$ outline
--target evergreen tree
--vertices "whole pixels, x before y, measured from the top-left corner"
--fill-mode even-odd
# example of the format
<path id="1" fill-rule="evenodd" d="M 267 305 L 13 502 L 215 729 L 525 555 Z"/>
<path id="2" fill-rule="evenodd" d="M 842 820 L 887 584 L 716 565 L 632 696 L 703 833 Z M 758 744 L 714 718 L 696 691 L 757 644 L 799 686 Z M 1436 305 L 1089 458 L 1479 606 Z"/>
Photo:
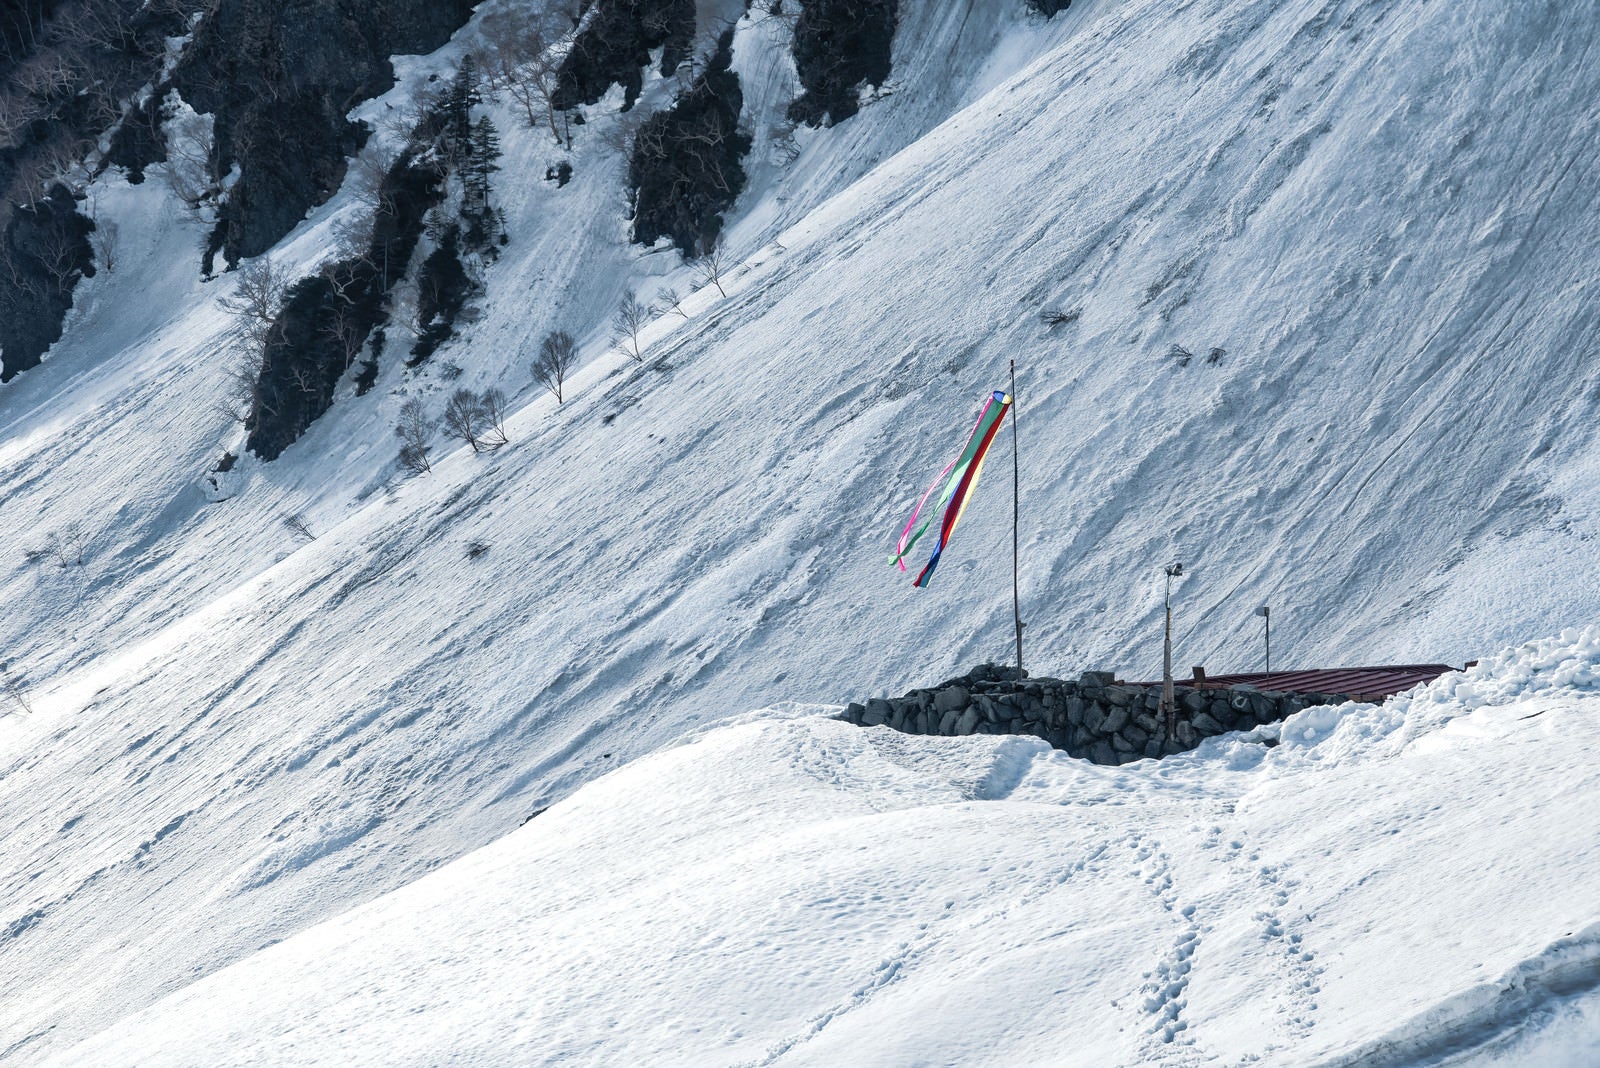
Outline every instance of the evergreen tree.
<path id="1" fill-rule="evenodd" d="M 496 214 L 490 206 L 491 175 L 500 169 L 497 162 L 501 155 L 498 131 L 490 118 L 483 116 L 473 124 L 470 143 L 471 151 L 462 172 L 463 191 L 462 216 L 467 224 L 466 241 L 470 247 L 491 250 L 499 227 Z"/>
<path id="2" fill-rule="evenodd" d="M 483 116 L 472 125 L 470 141 L 470 152 L 462 173 L 467 197 L 465 211 L 480 213 L 487 212 L 490 190 L 490 175 L 500 170 L 497 162 L 502 154 L 497 128 L 489 117 Z"/>
<path id="3" fill-rule="evenodd" d="M 469 161 L 472 153 L 473 120 L 471 116 L 472 108 L 480 104 L 482 99 L 478 87 L 478 76 L 473 58 L 469 54 L 463 60 L 440 102 L 439 110 L 443 119 L 442 137 L 445 154 L 453 169 L 461 172 Z"/>
<path id="4" fill-rule="evenodd" d="M 891 71 L 891 48 L 898 20 L 898 0 L 807 0 L 795 24 L 793 50 L 796 72 L 804 91 L 790 106 L 789 118 L 810 125 L 834 124 L 850 117 L 859 110 L 857 99 L 861 84 L 881 87 Z"/>
<path id="5" fill-rule="evenodd" d="M 739 77 L 731 68 L 731 31 L 723 35 L 704 72 L 682 93 L 672 107 L 653 116 L 638 131 L 629 167 L 629 183 L 634 199 L 634 241 L 652 245 L 660 236 L 668 236 L 685 255 L 694 256 L 713 246 L 721 229 L 723 213 L 731 206 L 746 183 L 742 160 L 751 147 L 751 137 L 738 127 L 743 100 Z"/>

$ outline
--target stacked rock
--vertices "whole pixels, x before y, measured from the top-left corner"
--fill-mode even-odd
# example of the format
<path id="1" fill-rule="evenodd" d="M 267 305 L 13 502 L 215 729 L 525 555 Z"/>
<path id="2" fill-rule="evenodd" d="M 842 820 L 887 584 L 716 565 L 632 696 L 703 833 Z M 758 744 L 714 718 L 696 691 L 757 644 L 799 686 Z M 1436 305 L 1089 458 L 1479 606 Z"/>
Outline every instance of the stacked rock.
<path id="1" fill-rule="evenodd" d="M 1047 678 L 1019 678 L 1015 669 L 988 664 L 929 689 L 916 689 L 899 698 L 879 698 L 849 705 L 842 718 L 861 726 L 886 726 L 906 733 L 947 736 L 982 734 L 1031 734 L 1072 755 L 1108 766 L 1190 750 L 1205 738 L 1276 722 L 1310 705 L 1342 703 L 1350 698 L 1339 695 L 1264 692 L 1242 687 L 1175 687 L 1175 722 L 1170 738 L 1160 711 L 1161 685 L 1120 683 L 1108 672 L 1085 671 L 1076 682 Z"/>

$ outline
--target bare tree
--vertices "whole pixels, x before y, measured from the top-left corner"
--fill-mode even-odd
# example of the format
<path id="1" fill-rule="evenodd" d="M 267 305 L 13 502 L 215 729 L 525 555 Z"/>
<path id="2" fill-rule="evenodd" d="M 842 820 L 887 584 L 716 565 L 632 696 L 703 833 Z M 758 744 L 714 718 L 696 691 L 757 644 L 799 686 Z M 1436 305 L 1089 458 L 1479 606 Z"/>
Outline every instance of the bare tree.
<path id="1" fill-rule="evenodd" d="M 81 196 L 90 178 L 83 161 L 90 147 L 89 143 L 69 137 L 54 139 L 41 151 L 35 153 L 37 164 L 37 182 L 41 190 L 48 190 L 58 184 L 64 186 L 76 196 Z"/>
<path id="2" fill-rule="evenodd" d="M 230 358 L 226 364 L 226 382 L 218 408 L 231 419 L 246 426 L 254 415 L 276 414 L 263 408 L 266 399 L 259 385 L 274 327 L 279 317 L 288 285 L 288 273 L 268 261 L 259 260 L 239 272 L 233 293 L 219 299 L 219 304 L 235 320 L 230 336 Z"/>
<path id="3" fill-rule="evenodd" d="M 652 313 L 658 315 L 663 315 L 670 311 L 678 314 L 687 320 L 689 317 L 687 312 L 682 306 L 682 295 L 674 288 L 669 286 L 664 288 L 657 293 L 656 300 L 651 309 Z"/>
<path id="4" fill-rule="evenodd" d="M 21 257 L 13 255 L 0 255 L 0 269 L 4 270 L 6 279 L 17 293 L 29 300 L 45 300 L 49 295 L 42 278 L 37 274 L 29 270 L 25 270 Z"/>
<path id="5" fill-rule="evenodd" d="M 0 93 L 0 145 L 17 145 L 34 122 L 48 113 L 37 101 L 21 93 L 6 91 Z"/>
<path id="6" fill-rule="evenodd" d="M 696 269 L 702 284 L 712 284 L 723 297 L 727 295 L 721 283 L 728 267 L 730 266 L 723 241 L 719 238 L 707 247 L 703 247 L 700 256 L 696 261 Z"/>
<path id="7" fill-rule="evenodd" d="M 57 292 L 66 292 L 72 289 L 82 271 L 80 237 L 73 229 L 61 226 L 50 226 L 44 230 L 35 246 L 35 256 Z"/>
<path id="8" fill-rule="evenodd" d="M 311 530 L 302 513 L 286 513 L 280 518 L 284 526 L 298 540 L 308 543 L 315 540 L 315 535 Z"/>
<path id="9" fill-rule="evenodd" d="M 233 293 L 219 299 L 219 305 L 235 318 L 238 328 L 253 337 L 270 328 L 280 315 L 289 280 L 287 271 L 268 260 L 258 260 L 239 272 Z"/>
<path id="10" fill-rule="evenodd" d="M 475 452 L 483 452 L 486 446 L 481 438 L 486 428 L 487 418 L 479 397 L 467 389 L 458 389 L 452 395 L 444 411 L 443 422 L 446 429 L 469 444 Z"/>
<path id="11" fill-rule="evenodd" d="M 481 441 L 485 449 L 492 450 L 502 447 L 509 441 L 505 426 L 505 420 L 507 413 L 505 396 L 501 390 L 491 387 L 480 395 L 479 402 L 485 428 L 481 436 Z"/>
<path id="12" fill-rule="evenodd" d="M 630 290 L 623 297 L 613 317 L 612 325 L 613 329 L 612 343 L 617 350 L 642 363 L 643 357 L 640 335 L 649 318 L 649 309 L 639 301 L 635 292 Z"/>
<path id="13" fill-rule="evenodd" d="M 73 87 L 85 73 L 72 55 L 65 50 L 50 48 L 35 53 L 12 71 L 9 81 L 28 95 L 47 104 L 58 103 L 72 95 Z"/>
<path id="14" fill-rule="evenodd" d="M 395 428 L 396 434 L 402 441 L 398 459 L 401 467 L 410 473 L 419 474 L 430 473 L 432 469 L 428 456 L 429 450 L 428 437 L 433 425 L 426 415 L 424 404 L 420 398 L 411 398 L 400 408 L 400 421 Z"/>
<path id="15" fill-rule="evenodd" d="M 29 562 L 51 561 L 63 569 L 83 565 L 88 542 L 87 536 L 77 526 L 69 526 L 50 533 L 43 544 L 37 547 L 25 550 L 24 555 Z"/>
<path id="16" fill-rule="evenodd" d="M 555 396 L 559 404 L 564 403 L 564 381 L 576 358 L 576 345 L 571 335 L 564 331 L 555 331 L 545 337 L 532 368 L 535 380 Z"/>
<path id="17" fill-rule="evenodd" d="M 109 273 L 114 273 L 119 262 L 118 258 L 120 247 L 120 228 L 115 220 L 96 217 L 96 228 L 91 237 L 91 241 L 95 255 L 104 269 Z"/>
<path id="18" fill-rule="evenodd" d="M 400 326 L 415 338 L 422 338 L 424 331 L 420 302 L 416 290 L 410 286 L 398 287 L 391 292 L 389 299 L 390 322 Z"/>
<path id="19" fill-rule="evenodd" d="M 25 714 L 32 714 L 32 709 L 19 682 L 13 674 L 9 663 L 0 662 L 0 688 L 11 702 Z"/>
<path id="20" fill-rule="evenodd" d="M 354 157 L 349 169 L 348 188 L 353 197 L 368 207 L 372 213 L 391 215 L 396 214 L 396 205 L 393 193 L 388 187 L 387 179 L 396 159 L 395 155 L 380 144 L 376 137 L 365 149 Z"/>
<path id="21" fill-rule="evenodd" d="M 333 252 L 338 261 L 358 260 L 370 263 L 370 259 L 376 227 L 373 213 L 365 210 L 335 220 L 331 227 L 334 237 Z"/>
<path id="22" fill-rule="evenodd" d="M 8 202 L 27 209 L 36 209 L 43 196 L 46 163 L 34 155 L 28 154 L 19 159 L 15 165 L 15 171 L 7 192 Z"/>
<path id="23" fill-rule="evenodd" d="M 783 166 L 792 165 L 803 152 L 796 135 L 797 125 L 792 119 L 771 124 L 768 128 L 769 143 L 772 157 Z"/>
<path id="24" fill-rule="evenodd" d="M 531 129 L 544 122 L 557 143 L 569 145 L 570 128 L 564 131 L 558 123 L 554 100 L 558 82 L 558 73 L 565 56 L 558 46 L 563 36 L 547 12 L 536 12 L 529 6 L 512 9 L 503 8 L 485 15 L 480 22 L 484 42 L 476 54 L 479 69 L 483 72 L 491 92 L 506 92 L 521 108 Z"/>
<path id="25" fill-rule="evenodd" d="M 174 194 L 189 210 L 197 210 L 216 194 L 211 175 L 211 160 L 214 142 L 212 117 L 197 114 L 173 91 L 168 96 L 163 107 L 165 118 L 164 127 L 168 160 L 166 168 L 167 183 Z"/>
<path id="26" fill-rule="evenodd" d="M 259 351 L 236 350 L 231 361 L 223 368 L 225 376 L 223 390 L 215 405 L 217 411 L 233 422 L 248 426 L 254 413 L 260 408 L 263 398 L 260 386 L 263 356 Z"/>

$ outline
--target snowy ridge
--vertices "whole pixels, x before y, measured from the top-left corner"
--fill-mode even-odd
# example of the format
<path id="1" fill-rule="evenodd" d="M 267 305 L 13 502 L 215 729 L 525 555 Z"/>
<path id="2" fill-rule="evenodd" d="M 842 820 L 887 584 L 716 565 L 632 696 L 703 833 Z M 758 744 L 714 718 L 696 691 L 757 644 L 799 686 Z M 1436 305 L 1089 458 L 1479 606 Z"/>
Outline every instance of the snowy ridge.
<path id="1" fill-rule="evenodd" d="M 1114 769 L 1082 764 L 1027 738 L 932 739 L 850 727 L 802 708 L 754 714 L 591 783 L 517 832 L 413 884 L 206 978 L 59 1058 L 59 1063 L 244 1064 L 292 1056 L 296 1063 L 360 1063 L 983 1064 L 1589 1064 L 1600 1051 L 1600 911 L 1576 887 L 1600 873 L 1600 855 L 1548 830 L 1600 799 L 1600 701 L 1590 689 L 1544 687 L 1536 650 L 1504 656 L 1500 679 L 1522 673 L 1528 685 L 1477 708 L 1437 691 L 1416 695 L 1404 719 L 1480 721 L 1451 747 L 1414 747 L 1399 759 L 1376 746 L 1336 768 L 1232 738 L 1175 758 Z"/>
<path id="2" fill-rule="evenodd" d="M 997 594 L 1011 504 L 992 473 L 930 592 L 915 591 L 885 564 L 893 530 L 1011 357 L 1017 357 L 1025 488 L 1023 598 L 1037 671 L 1109 668 L 1148 677 L 1159 662 L 1158 565 L 1180 554 L 1195 567 L 1179 591 L 1179 655 L 1216 671 L 1256 661 L 1255 605 L 1274 605 L 1274 655 L 1302 665 L 1467 658 L 1597 617 L 1595 247 L 1600 246 L 1599 13 L 1591 6 L 1289 0 L 1079 3 L 1048 25 L 990 5 L 919 2 L 905 8 L 894 89 L 839 128 L 802 134 L 793 164 L 765 161 L 730 225 L 737 270 L 651 325 L 645 366 L 604 351 L 604 321 L 623 290 L 693 282 L 672 254 L 626 246 L 612 105 L 594 109 L 565 189 L 541 180 L 554 148 L 498 111 L 507 154 L 496 193 L 514 235 L 469 333 L 413 375 L 391 354 L 371 395 L 347 395 L 276 463 L 243 462 L 224 502 L 201 483 L 232 430 L 212 404 L 221 386 L 222 284 L 195 278 L 198 233 L 155 182 L 98 190 L 122 225 L 126 269 L 94 279 L 50 360 L 0 391 L 0 573 L 0 644 L 36 711 L 0 719 L 0 1058 L 31 1062 L 256 953 L 409 883 L 474 849 L 555 851 L 546 900 L 577 900 L 586 861 L 545 836 L 560 805 L 501 843 L 527 816 L 601 778 L 735 712 L 785 701 L 839 703 L 927 682 L 1007 654 L 1011 607 Z M 1449 684 L 1487 687 L 1481 708 L 1450 695 L 1288 724 L 1271 754 L 1245 740 L 1117 777 L 1070 767 L 1023 741 L 926 749 L 810 719 L 703 737 L 773 836 L 795 829 L 795 812 L 887 812 L 858 844 L 888 856 L 901 915 L 814 935 L 814 976 L 770 1026 L 726 1046 L 755 1061 L 790 1039 L 820 1061 L 909 985 L 829 982 L 835 965 L 934 959 L 967 996 L 1009 1007 L 1038 995 L 1038 974 L 993 991 L 961 978 L 981 944 L 1044 960 L 1080 934 L 1060 924 L 1054 879 L 1077 861 L 1109 926 L 1089 926 L 1072 958 L 1126 957 L 1050 983 L 1057 1006 L 1153 999 L 1155 1018 L 1130 1031 L 1157 1051 L 1244 998 L 1271 1005 L 1292 1048 L 1335 1056 L 1394 1025 L 1347 983 L 1343 1003 L 1293 993 L 1325 981 L 1289 951 L 1293 934 L 1355 944 L 1341 974 L 1368 977 L 1421 915 L 1444 942 L 1476 907 L 1493 964 L 1430 957 L 1393 980 L 1417 1014 L 1593 923 L 1557 902 L 1593 861 L 1555 855 L 1549 821 L 1590 788 L 1580 740 L 1593 697 L 1572 687 L 1512 700 L 1482 665 Z M 509 447 L 488 458 L 441 446 L 433 476 L 393 482 L 394 422 L 404 400 L 493 384 L 517 392 Z M 1020 907 L 987 906 L 954 950 L 923 952 L 944 902 L 921 896 L 939 856 L 985 856 L 999 810 L 1019 819 L 1001 854 L 1031 876 Z M 715 853 L 723 794 L 646 762 L 683 824 L 612 823 L 617 852 L 632 835 L 687 834 Z M 747 23 L 737 33 L 753 129 L 770 128 L 784 101 L 780 27 Z M 759 890 L 810 886 L 834 863 L 840 885 L 880 885 L 825 824 Z M 563 407 L 526 384 L 527 359 L 547 329 L 581 333 L 586 361 Z M 1370 932 L 1371 894 L 1289 888 L 1322 849 L 1346 853 L 1400 901 Z M 31 567 L 14 548 L 73 525 L 88 537 L 82 568 Z M 271 257 L 309 271 L 348 199 L 321 207 Z M 1473 877 L 1457 888 L 1403 874 L 1507 866 L 1530 881 L 1514 911 Z M 516 923 L 510 890 L 459 920 L 462 948 Z M 1453 796 L 1517 800 L 1510 826 L 1473 804 L 1436 836 L 1422 814 Z M 916 849 L 933 795 L 969 814 L 943 852 Z M 950 1024 L 921 1038 L 957 1057 L 1000 1037 Z M 581 984 L 593 953 L 555 933 L 550 969 Z M 401 64 L 407 88 L 451 66 L 462 42 Z M 1221 941 L 1239 978 L 1183 982 Z M 1252 902 L 1213 921 L 1177 919 L 1214 898 Z M 940 890 L 977 899 L 964 871 L 932 872 Z M 1338 1042 L 1294 1036 L 1311 1019 L 1339 1019 Z M 1119 811 L 1148 792 L 1155 822 L 1128 826 Z M 1055 1050 L 1056 1036 L 1022 1035 L 1014 1059 Z M 1470 757 L 1487 737 L 1516 758 L 1504 766 Z M 641 1023 L 645 1052 L 689 1048 Z M 318 537 L 298 545 L 280 520 L 300 513 Z M 701 943 L 665 941 L 660 975 Z M 1438 772 L 1437 783 L 1394 775 L 1397 760 Z M 1186 368 L 1163 355 L 1177 342 L 1201 354 Z M 1137 1053 L 1106 1036 L 1108 1064 Z M 1309 792 L 1294 780 L 1338 765 Z M 1485 852 L 1450 852 L 1482 831 Z M 1052 331 L 1044 310 L 1080 313 Z M 713 886 L 694 906 L 727 909 Z"/>

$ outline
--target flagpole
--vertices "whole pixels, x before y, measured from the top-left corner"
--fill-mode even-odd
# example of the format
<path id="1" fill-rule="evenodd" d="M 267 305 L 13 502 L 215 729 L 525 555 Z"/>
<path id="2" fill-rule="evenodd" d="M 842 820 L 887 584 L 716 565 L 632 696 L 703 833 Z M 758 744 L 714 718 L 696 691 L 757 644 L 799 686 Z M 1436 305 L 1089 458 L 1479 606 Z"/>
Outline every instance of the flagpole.
<path id="1" fill-rule="evenodd" d="M 1019 512 L 1020 482 L 1017 419 L 1018 408 L 1015 381 L 1015 360 L 1011 359 L 1010 366 L 1011 406 L 1013 434 L 1014 493 L 1013 498 L 1013 591 L 1018 681 L 1025 677 L 1023 669 L 1023 645 L 1022 638 L 1023 624 L 1020 613 L 1019 574 Z"/>

